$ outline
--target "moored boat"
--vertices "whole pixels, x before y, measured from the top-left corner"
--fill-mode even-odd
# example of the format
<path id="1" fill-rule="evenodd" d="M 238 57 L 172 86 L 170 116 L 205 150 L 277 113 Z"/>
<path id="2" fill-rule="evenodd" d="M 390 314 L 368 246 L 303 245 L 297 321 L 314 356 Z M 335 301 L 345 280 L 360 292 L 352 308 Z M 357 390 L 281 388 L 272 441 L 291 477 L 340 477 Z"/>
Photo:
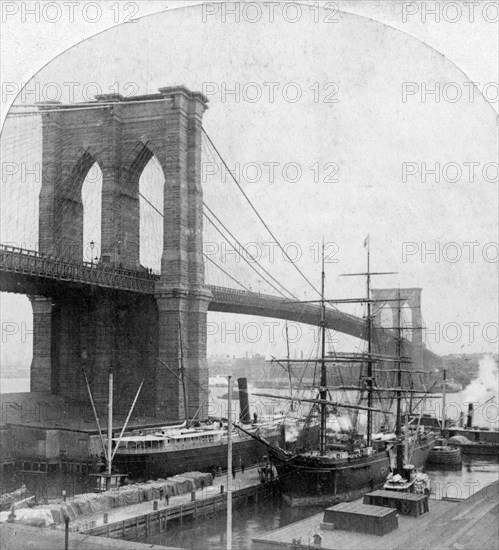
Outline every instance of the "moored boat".
<path id="1" fill-rule="evenodd" d="M 98 474 L 104 486 L 108 489 L 115 474 L 125 475 L 132 479 L 154 479 L 160 477 L 166 477 L 190 471 L 216 472 L 227 467 L 228 439 L 232 438 L 232 444 L 235 467 L 253 465 L 262 461 L 267 449 L 252 437 L 234 431 L 233 427 L 221 419 L 213 420 L 195 420 L 187 414 L 189 410 L 181 343 L 179 357 L 179 375 L 172 371 L 181 383 L 183 392 L 185 419 L 182 424 L 157 428 L 145 428 L 126 432 L 127 426 L 142 387 L 143 381 L 140 385 L 122 428 L 119 437 L 114 437 L 112 416 L 113 402 L 113 374 L 109 373 L 108 432 L 107 445 L 104 439 L 86 374 L 84 374 L 88 392 L 102 444 L 103 470 Z M 239 391 L 241 410 L 241 418 L 251 434 L 261 434 L 275 445 L 284 443 L 282 423 L 271 421 L 257 421 L 255 413 L 253 422 L 250 421 L 248 395 L 247 391 Z M 247 387 L 247 380 L 239 378 L 240 390 Z M 181 341 L 181 328 L 179 323 L 179 333 Z"/>
<path id="2" fill-rule="evenodd" d="M 113 463 L 119 471 L 128 472 L 131 478 L 145 478 L 150 479 L 180 474 L 186 471 L 208 471 L 227 468 L 227 459 L 228 433 L 226 423 L 221 428 L 219 422 L 198 427 L 156 430 L 146 434 L 132 434 L 120 439 Z M 249 466 L 260 462 L 267 453 L 266 447 L 247 435 L 233 431 L 232 440 L 234 463 L 237 468 L 241 464 Z M 250 433 L 259 433 L 276 445 L 281 443 L 281 430 L 279 424 L 269 423 L 247 424 Z"/>
<path id="3" fill-rule="evenodd" d="M 462 454 L 468 456 L 482 456 L 493 457 L 499 460 L 499 443 L 483 441 L 472 441 L 463 435 L 454 435 L 448 439 L 448 445 L 459 448 Z"/>
<path id="4" fill-rule="evenodd" d="M 377 489 L 383 486 L 391 470 L 390 465 L 390 459 L 385 448 L 371 449 L 365 447 L 362 453 L 353 455 L 349 454 L 341 456 L 333 452 L 320 455 L 312 453 L 292 456 L 274 451 L 269 451 L 277 470 L 282 491 L 285 499 L 292 506 L 314 505 L 329 505 L 344 501 L 349 501 L 360 497 L 367 492 Z M 428 434 L 426 438 L 420 438 L 415 448 L 412 461 L 416 468 L 422 468 L 435 442 L 434 436 Z"/>
<path id="5" fill-rule="evenodd" d="M 276 469 L 284 498 L 290 505 L 329 505 L 357 498 L 384 485 L 390 473 L 403 474 L 404 461 L 416 468 L 422 468 L 435 442 L 435 435 L 419 426 L 413 431 L 406 420 L 406 427 L 401 426 L 401 405 L 403 394 L 414 397 L 422 392 L 402 386 L 402 374 L 411 370 L 402 370 L 401 363 L 409 363 L 408 359 L 403 357 L 399 346 L 397 357 L 384 356 L 373 352 L 371 303 L 375 302 L 370 295 L 369 249 L 368 252 L 367 273 L 361 275 L 367 275 L 367 296 L 364 300 L 367 304 L 367 352 L 360 354 L 340 354 L 326 359 L 325 346 L 326 338 L 325 303 L 334 301 L 324 299 L 324 262 L 322 270 L 321 313 L 321 343 L 319 395 L 316 399 L 303 398 L 297 400 L 311 403 L 320 409 L 320 434 L 318 448 L 296 451 L 286 451 L 268 443 L 270 458 Z M 356 389 L 367 393 L 367 406 L 356 405 L 331 400 L 329 391 L 339 389 L 327 385 L 327 366 L 331 363 L 357 363 L 360 361 L 367 363 L 367 370 L 359 387 L 341 387 L 341 389 Z M 355 432 L 350 432 L 350 440 L 341 445 L 327 438 L 327 417 L 331 414 L 337 415 L 340 409 L 367 411 L 366 435 L 359 437 Z M 373 392 L 395 394 L 397 405 L 395 434 L 373 437 L 373 413 L 382 413 L 386 415 L 392 412 L 373 407 Z M 385 388 L 375 386 L 375 373 L 374 364 L 393 361 L 398 365 L 396 388 Z M 267 394 L 256 394 L 271 397 L 284 398 Z M 399 329 L 398 344 L 402 342 Z M 405 410 L 407 420 L 409 410 Z M 360 299 L 351 299 L 356 303 Z"/>

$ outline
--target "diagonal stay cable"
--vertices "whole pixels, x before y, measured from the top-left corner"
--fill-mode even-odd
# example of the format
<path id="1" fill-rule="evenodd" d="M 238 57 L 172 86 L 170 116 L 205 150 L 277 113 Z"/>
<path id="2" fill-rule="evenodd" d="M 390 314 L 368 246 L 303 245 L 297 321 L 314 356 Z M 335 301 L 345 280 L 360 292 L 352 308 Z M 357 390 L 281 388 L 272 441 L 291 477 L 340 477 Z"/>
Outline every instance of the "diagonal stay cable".
<path id="1" fill-rule="evenodd" d="M 236 184 L 245 198 L 260 220 L 272 237 L 281 250 L 292 264 L 298 270 L 301 275 L 314 290 L 320 295 L 320 293 L 292 260 L 283 248 L 279 241 L 275 237 L 268 226 L 265 223 L 243 190 L 233 174 L 229 168 L 215 145 L 207 133 L 203 128 L 204 133 L 209 142 Z M 345 314 L 333 303 L 327 301 L 328 305 L 334 310 L 342 314 Z M 298 299 L 294 296 L 293 294 L 293 298 Z M 279 282 L 280 286 L 282 286 Z"/>
<path id="2" fill-rule="evenodd" d="M 253 270 L 260 277 L 279 294 L 285 298 L 289 299 L 285 294 L 270 282 L 265 276 L 260 273 L 252 263 L 243 255 L 239 249 L 232 244 L 222 232 L 209 217 L 205 212 L 204 215 L 206 218 L 212 225 L 215 229 L 228 243 L 235 251 Z M 255 261 L 260 268 L 265 271 L 265 270 L 259 263 Z M 246 249 L 242 247 L 249 256 L 253 258 Z M 233 237 L 237 245 L 241 246 L 239 242 Z"/>
<path id="3" fill-rule="evenodd" d="M 219 265 L 205 253 L 203 253 L 203 256 L 213 264 L 232 280 L 246 291 L 250 292 L 252 292 L 234 277 L 231 275 L 223 268 Z"/>
<path id="4" fill-rule="evenodd" d="M 255 271 L 258 275 L 265 279 L 244 256 L 232 244 L 208 216 L 205 212 L 204 214 L 206 218 L 220 234 L 238 253 Z M 233 235 L 218 218 L 204 202 L 203 204 L 229 234 L 240 247 L 244 249 L 249 256 L 254 259 L 252 255 L 245 249 Z M 246 290 L 249 291 L 245 286 L 229 274 L 220 266 L 205 254 L 203 255 L 209 259 L 212 263 L 226 274 L 230 278 L 240 286 Z M 258 264 L 261 269 L 265 271 L 272 279 L 295 299 L 298 299 L 280 283 L 262 266 Z M 157 209 L 143 194 L 139 193 L 139 194 L 157 213 L 164 217 L 164 214 Z M 288 298 L 284 294 L 267 280 L 265 281 L 284 298 Z M 299 322 L 305 310 L 305 304 L 303 304 L 302 310 L 298 316 L 296 322 Z"/>
<path id="5" fill-rule="evenodd" d="M 206 213 L 204 213 L 205 217 L 211 224 L 215 229 L 243 260 L 248 264 L 251 269 L 279 294 L 284 298 L 289 300 L 289 298 L 278 288 L 271 283 L 263 274 L 259 272 L 253 264 L 249 262 L 248 258 L 246 258 L 236 246 L 228 240 L 228 239 L 209 217 Z M 263 267 L 257 262 L 255 262 L 261 269 L 265 271 Z M 247 253 L 251 256 L 247 250 L 243 247 L 242 247 Z M 238 245 L 240 243 L 234 238 L 234 239 Z"/>
<path id="6" fill-rule="evenodd" d="M 215 265 L 219 269 L 223 272 L 232 280 L 237 284 L 243 288 L 244 290 L 249 291 L 245 286 L 234 277 L 230 274 L 207 255 L 203 252 L 203 256 Z M 159 211 L 142 193 L 139 193 L 139 196 L 143 198 L 157 213 L 164 217 L 164 214 Z M 227 241 L 231 244 L 226 238 L 206 215 L 207 218 Z M 280 292 L 280 294 L 284 296 L 279 290 L 273 287 L 276 291 Z M 270 282 L 266 280 L 266 282 L 272 286 Z M 264 277 L 259 273 L 257 272 L 258 275 Z"/>
<path id="7" fill-rule="evenodd" d="M 203 201 L 203 205 L 221 226 L 229 235 L 241 249 L 245 251 L 246 253 L 258 266 L 263 271 L 278 285 L 293 298 L 298 299 L 269 272 L 258 261 L 238 240 L 209 207 Z M 247 263 L 256 271 L 258 275 L 263 277 L 245 257 L 240 252 L 227 238 L 208 216 L 204 213 L 205 216 L 220 234 L 243 259 Z M 283 296 L 285 296 L 282 291 L 279 290 L 267 280 L 266 282 Z"/>
<path id="8" fill-rule="evenodd" d="M 219 151 L 204 128 L 203 127 L 203 132 L 216 152 L 226 169 L 244 197 L 258 218 L 284 254 L 290 262 L 313 290 L 320 295 L 319 291 L 310 281 L 296 264 L 289 256 L 284 248 L 256 209 L 247 195 L 244 191 L 232 172 L 228 167 L 224 159 Z"/>
<path id="9" fill-rule="evenodd" d="M 164 218 L 164 214 L 147 199 L 143 194 L 139 192 L 139 196 L 143 198 L 160 216 Z"/>

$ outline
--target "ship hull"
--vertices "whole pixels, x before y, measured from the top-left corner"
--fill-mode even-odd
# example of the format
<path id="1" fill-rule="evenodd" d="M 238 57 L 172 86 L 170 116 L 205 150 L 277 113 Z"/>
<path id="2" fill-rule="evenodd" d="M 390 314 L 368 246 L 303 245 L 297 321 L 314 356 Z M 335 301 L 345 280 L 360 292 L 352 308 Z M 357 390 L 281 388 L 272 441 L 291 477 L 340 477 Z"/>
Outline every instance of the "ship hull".
<path id="1" fill-rule="evenodd" d="M 284 500 L 291 506 L 324 505 L 333 505 L 340 502 L 353 500 L 371 491 L 382 487 L 390 471 L 390 461 L 386 451 L 381 451 L 369 456 L 347 460 L 323 460 L 319 457 L 312 457 L 304 455 L 298 455 L 288 460 L 283 460 L 281 454 L 270 451 L 278 476 Z M 416 445 L 411 460 L 412 464 L 418 468 L 422 467 L 435 443 L 435 438 L 431 436 Z"/>
<path id="2" fill-rule="evenodd" d="M 213 467 L 227 470 L 228 443 L 221 443 L 214 445 L 175 450 L 164 452 L 136 454 L 117 453 L 113 461 L 113 465 L 118 471 L 129 474 L 130 479 L 144 478 L 149 479 L 163 478 L 191 471 L 202 471 L 211 472 Z M 268 450 L 264 445 L 253 439 L 247 439 L 233 442 L 233 463 L 238 469 L 241 463 L 246 467 L 253 465 L 262 461 Z"/>

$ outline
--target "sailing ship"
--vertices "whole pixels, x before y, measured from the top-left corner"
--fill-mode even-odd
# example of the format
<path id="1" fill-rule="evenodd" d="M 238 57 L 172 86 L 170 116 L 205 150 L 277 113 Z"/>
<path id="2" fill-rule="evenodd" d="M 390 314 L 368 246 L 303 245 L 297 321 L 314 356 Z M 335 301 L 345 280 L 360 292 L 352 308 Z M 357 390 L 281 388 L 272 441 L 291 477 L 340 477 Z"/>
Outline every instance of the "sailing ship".
<path id="1" fill-rule="evenodd" d="M 383 486 L 390 474 L 400 476 L 423 466 L 435 442 L 434 433 L 425 433 L 421 426 L 411 437 L 407 419 L 405 428 L 402 427 L 402 412 L 401 407 L 403 396 L 409 394 L 414 398 L 421 391 L 402 387 L 402 374 L 412 372 L 401 368 L 402 364 L 410 361 L 401 354 L 402 341 L 400 315 L 398 325 L 397 352 L 395 357 L 381 355 L 373 352 L 373 334 L 371 306 L 376 300 L 371 299 L 370 284 L 369 247 L 367 253 L 367 273 L 358 274 L 367 277 L 367 295 L 365 299 L 351 299 L 352 303 L 366 302 L 367 306 L 366 330 L 367 342 L 367 353 L 358 354 L 344 353 L 331 358 L 326 356 L 326 302 L 334 302 L 324 298 L 325 275 L 324 270 L 324 258 L 322 263 L 320 341 L 321 345 L 319 394 L 317 398 L 299 398 L 300 401 L 308 402 L 319 408 L 320 424 L 318 448 L 292 451 L 287 451 L 260 438 L 261 442 L 267 445 L 269 457 L 276 469 L 284 499 L 293 506 L 308 505 L 329 505 L 355 499 L 370 491 Z M 327 439 L 327 421 L 329 412 L 336 414 L 342 409 L 367 412 L 366 435 L 351 433 L 332 441 Z M 390 413 L 373 407 L 373 395 L 375 391 L 391 394 L 397 405 L 395 434 L 373 436 L 373 413 Z M 363 387 L 344 386 L 334 388 L 328 385 L 328 364 L 343 363 L 358 364 L 359 360 L 366 364 L 367 372 L 363 378 Z M 397 385 L 393 388 L 380 388 L 375 385 L 375 363 L 394 362 L 397 366 Z M 332 389 L 354 389 L 367 392 L 367 406 L 332 401 L 329 397 Z M 281 399 L 290 399 L 282 396 L 262 393 L 258 395 Z M 238 427 L 243 433 L 249 434 L 242 426 Z M 344 303 L 350 300 L 337 300 Z"/>

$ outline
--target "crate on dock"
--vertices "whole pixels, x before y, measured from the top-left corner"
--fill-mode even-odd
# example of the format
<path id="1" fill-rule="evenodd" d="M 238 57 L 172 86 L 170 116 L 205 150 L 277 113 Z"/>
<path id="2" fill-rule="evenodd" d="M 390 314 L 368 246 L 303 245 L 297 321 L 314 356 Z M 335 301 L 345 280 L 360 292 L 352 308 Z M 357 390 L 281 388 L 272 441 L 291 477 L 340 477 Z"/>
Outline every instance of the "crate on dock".
<path id="1" fill-rule="evenodd" d="M 369 493 L 364 496 L 364 504 L 394 508 L 402 515 L 417 517 L 429 511 L 428 500 L 428 495 L 405 492 L 400 492 L 385 490 L 378 490 L 373 492 Z"/>
<path id="2" fill-rule="evenodd" d="M 382 536 L 398 528 L 397 510 L 384 507 L 365 504 L 357 502 L 348 502 L 338 504 L 325 510 L 324 515 L 324 524 L 334 524 L 334 529 L 360 532 Z"/>

